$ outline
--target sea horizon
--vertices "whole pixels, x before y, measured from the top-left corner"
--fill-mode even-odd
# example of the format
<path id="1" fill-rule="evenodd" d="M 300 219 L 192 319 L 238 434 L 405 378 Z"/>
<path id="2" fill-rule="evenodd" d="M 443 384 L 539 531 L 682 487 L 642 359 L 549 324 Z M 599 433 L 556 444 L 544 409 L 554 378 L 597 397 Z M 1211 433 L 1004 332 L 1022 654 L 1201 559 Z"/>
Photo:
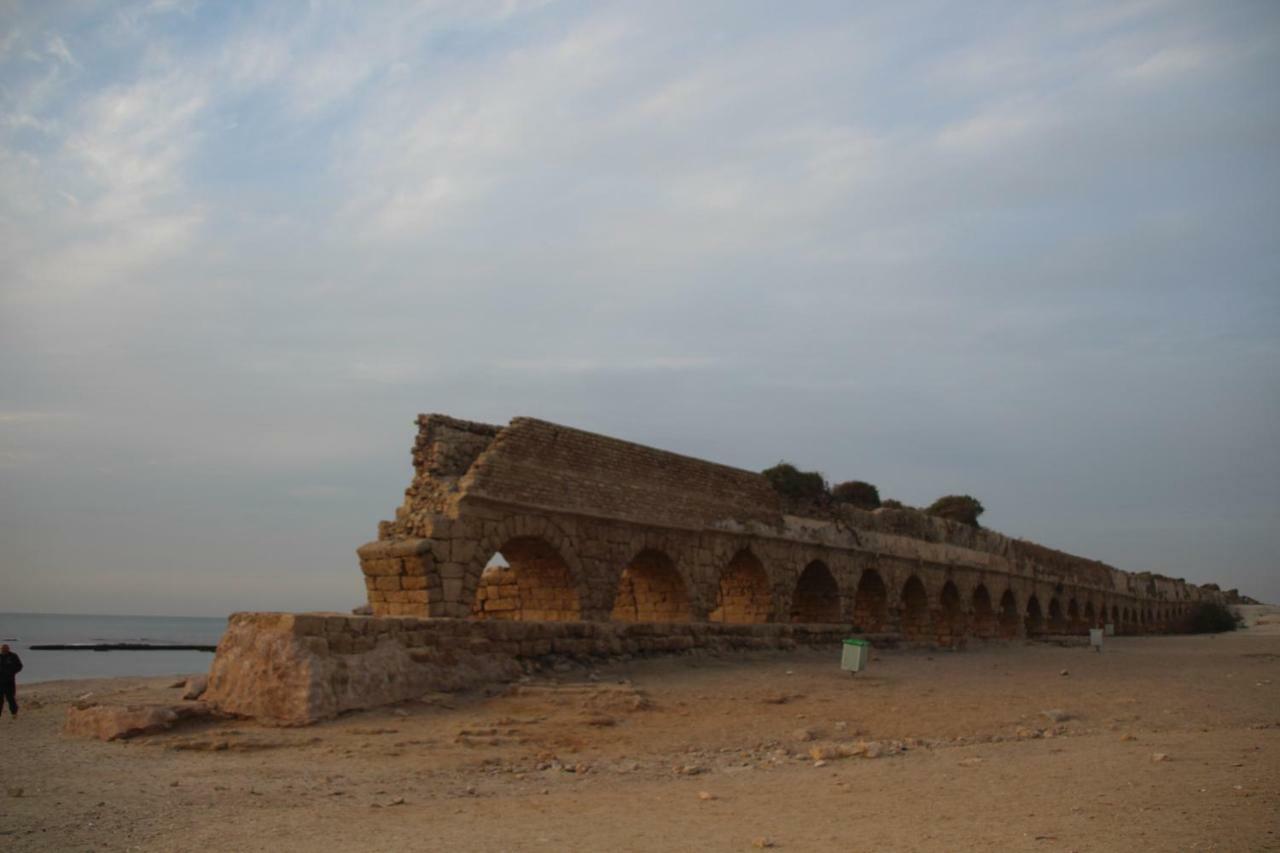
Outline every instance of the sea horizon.
<path id="1" fill-rule="evenodd" d="M 0 612 L 0 641 L 8 644 L 22 659 L 25 667 L 18 677 L 20 685 L 68 679 L 124 677 L 177 676 L 207 671 L 213 659 L 212 652 L 161 649 L 96 651 L 87 649 L 63 650 L 33 650 L 31 645 L 103 643 L 144 643 L 156 645 L 216 645 L 226 626 L 227 616 L 160 616 L 66 613 Z"/>

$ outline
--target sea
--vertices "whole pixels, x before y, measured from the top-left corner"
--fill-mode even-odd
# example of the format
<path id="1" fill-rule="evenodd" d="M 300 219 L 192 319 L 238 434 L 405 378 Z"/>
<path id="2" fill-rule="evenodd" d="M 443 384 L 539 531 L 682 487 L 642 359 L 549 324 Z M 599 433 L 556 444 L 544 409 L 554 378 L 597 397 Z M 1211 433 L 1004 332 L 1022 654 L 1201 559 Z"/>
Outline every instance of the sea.
<path id="1" fill-rule="evenodd" d="M 212 652 L 165 650 L 126 651 L 54 650 L 31 650 L 32 644 L 124 643 L 216 645 L 227 624 L 227 618 L 13 613 L 0 613 L 0 641 L 9 645 L 21 658 L 24 668 L 17 678 L 20 685 L 54 680 L 132 676 L 180 675 L 207 672 L 213 659 Z"/>

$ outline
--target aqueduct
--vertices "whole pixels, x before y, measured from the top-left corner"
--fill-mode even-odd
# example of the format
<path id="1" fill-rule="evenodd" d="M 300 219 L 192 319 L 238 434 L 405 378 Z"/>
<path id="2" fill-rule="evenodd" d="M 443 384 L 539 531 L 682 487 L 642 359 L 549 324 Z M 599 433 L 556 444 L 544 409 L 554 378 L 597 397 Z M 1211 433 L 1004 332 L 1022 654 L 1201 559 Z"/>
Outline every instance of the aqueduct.
<path id="1" fill-rule="evenodd" d="M 1217 592 L 1160 575 L 1127 573 L 1111 566 L 907 509 L 861 510 L 839 506 L 819 519 L 791 514 L 761 475 L 529 418 L 518 418 L 503 427 L 423 414 L 413 452 L 415 475 L 394 520 L 380 523 L 378 539 L 357 549 L 375 616 L 451 617 L 476 620 L 839 625 L 867 634 L 897 634 L 909 642 L 952 644 L 965 637 L 998 638 L 1086 632 L 1089 627 L 1111 622 L 1120 634 L 1171 631 L 1192 604 Z"/>

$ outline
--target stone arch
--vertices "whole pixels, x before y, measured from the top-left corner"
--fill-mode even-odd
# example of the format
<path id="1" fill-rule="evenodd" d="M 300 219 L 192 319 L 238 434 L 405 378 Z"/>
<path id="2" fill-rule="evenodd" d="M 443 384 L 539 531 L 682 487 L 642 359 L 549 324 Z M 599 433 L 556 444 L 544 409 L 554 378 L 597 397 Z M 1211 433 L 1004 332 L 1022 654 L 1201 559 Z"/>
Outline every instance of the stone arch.
<path id="1" fill-rule="evenodd" d="M 511 541 L 519 539 L 539 539 L 555 551 L 567 569 L 580 602 L 582 614 L 588 618 L 606 618 L 608 602 L 602 604 L 590 600 L 583 582 L 584 572 L 571 540 L 552 520 L 543 516 L 517 514 L 505 517 L 495 524 L 486 524 L 484 534 L 463 559 L 461 580 L 451 581 L 446 573 L 443 582 L 445 600 L 462 602 L 462 616 L 472 612 L 472 605 L 477 596 L 483 574 L 493 564 L 495 555 L 502 555 L 504 560 L 511 562 L 502 551 Z M 450 555 L 455 559 L 459 540 L 455 539 L 451 546 L 454 553 Z M 450 583 L 459 585 L 460 591 L 451 594 Z M 444 562 L 446 555 L 437 555 L 438 562 Z"/>
<path id="2" fill-rule="evenodd" d="M 1083 614 L 1083 618 L 1087 628 L 1095 628 L 1098 624 L 1098 618 L 1092 601 L 1086 601 Z"/>
<path id="3" fill-rule="evenodd" d="M 837 623 L 841 621 L 841 611 L 839 586 L 827 565 L 820 560 L 813 560 L 804 568 L 797 581 L 792 600 L 790 619 L 791 623 Z"/>
<path id="4" fill-rule="evenodd" d="M 763 623 L 769 621 L 772 604 L 772 597 L 768 576 L 760 560 L 748 549 L 742 549 L 736 553 L 720 574 L 716 606 L 709 615 L 709 621 L 728 623 Z"/>
<path id="5" fill-rule="evenodd" d="M 477 583 L 472 609 L 472 618 L 539 621 L 573 621 L 581 618 L 581 601 L 573 575 L 561 554 L 546 540 L 536 536 L 517 536 L 502 544 L 494 553 L 503 557 L 501 562 L 493 561 L 483 570 Z"/>
<path id="6" fill-rule="evenodd" d="M 930 633 L 930 617 L 928 596 L 924 585 L 917 576 L 913 575 L 904 583 L 900 597 L 902 635 L 908 640 L 919 641 L 929 639 Z"/>
<path id="7" fill-rule="evenodd" d="M 687 586 L 674 562 L 665 552 L 650 547 L 638 553 L 624 569 L 619 581 L 611 615 L 613 621 L 630 622 L 687 622 L 692 620 L 691 604 Z"/>
<path id="8" fill-rule="evenodd" d="M 936 624 L 938 639 L 944 645 L 949 645 L 961 639 L 965 632 L 965 621 L 962 602 L 958 588 L 953 581 L 947 580 L 939 594 L 939 605 L 936 615 Z"/>
<path id="9" fill-rule="evenodd" d="M 885 630 L 888 611 L 888 597 L 887 588 L 883 579 L 877 570 L 868 568 L 861 573 L 855 595 L 853 619 L 859 630 L 869 633 L 879 632 Z"/>
<path id="10" fill-rule="evenodd" d="M 1048 614 L 1048 622 L 1047 629 L 1050 634 L 1062 634 L 1067 632 L 1067 622 L 1058 598 L 1056 596 L 1050 599 Z"/>
<path id="11" fill-rule="evenodd" d="M 1026 632 L 1028 636 L 1037 636 L 1045 633 L 1046 627 L 1044 616 L 1037 598 L 1034 594 L 1028 598 L 1025 617 L 1025 622 Z"/>
<path id="12" fill-rule="evenodd" d="M 1068 601 L 1066 617 L 1067 627 L 1071 633 L 1081 633 L 1084 629 L 1084 624 L 1082 620 L 1080 608 L 1076 598 L 1073 596 Z"/>
<path id="13" fill-rule="evenodd" d="M 985 639 L 996 635 L 998 622 L 996 612 L 993 607 L 989 591 L 984 584 L 980 583 L 974 587 L 971 597 L 970 617 L 971 629 L 974 636 Z"/>
<path id="14" fill-rule="evenodd" d="M 1016 597 L 1012 589 L 1007 589 L 1001 597 L 998 618 L 998 635 L 1005 638 L 1017 637 L 1018 632 L 1019 618 Z"/>

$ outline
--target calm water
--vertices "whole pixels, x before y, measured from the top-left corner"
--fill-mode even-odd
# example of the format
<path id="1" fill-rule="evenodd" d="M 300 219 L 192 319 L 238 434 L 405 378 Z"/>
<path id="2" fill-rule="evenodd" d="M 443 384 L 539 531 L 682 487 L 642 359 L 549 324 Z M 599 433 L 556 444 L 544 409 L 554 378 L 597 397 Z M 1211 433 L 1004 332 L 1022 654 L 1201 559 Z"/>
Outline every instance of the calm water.
<path id="1" fill-rule="evenodd" d="M 116 616 L 0 613 L 0 642 L 8 643 L 24 662 L 24 669 L 18 677 L 20 685 L 59 679 L 187 674 L 207 671 L 212 661 L 212 653 L 189 651 L 32 651 L 30 644 L 108 642 L 131 642 L 197 644 L 216 644 L 226 626 L 226 618 Z"/>

